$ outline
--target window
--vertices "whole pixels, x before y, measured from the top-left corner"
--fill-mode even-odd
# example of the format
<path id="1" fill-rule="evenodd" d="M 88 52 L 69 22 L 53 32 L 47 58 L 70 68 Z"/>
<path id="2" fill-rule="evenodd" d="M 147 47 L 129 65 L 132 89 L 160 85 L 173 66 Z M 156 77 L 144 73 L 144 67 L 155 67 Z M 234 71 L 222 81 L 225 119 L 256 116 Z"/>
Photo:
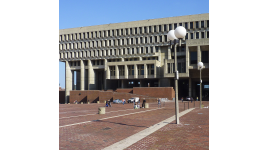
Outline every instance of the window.
<path id="1" fill-rule="evenodd" d="M 135 34 L 137 34 L 137 28 L 135 28 Z"/>
<path id="2" fill-rule="evenodd" d="M 196 32 L 196 39 L 199 39 L 199 32 Z"/>
<path id="3" fill-rule="evenodd" d="M 95 37 L 97 37 L 97 31 L 95 31 Z"/>
<path id="4" fill-rule="evenodd" d="M 154 64 L 149 64 L 147 67 L 148 76 L 149 75 L 154 75 Z"/>
<path id="5" fill-rule="evenodd" d="M 134 54 L 134 48 L 132 48 L 132 54 Z"/>
<path id="6" fill-rule="evenodd" d="M 169 30 L 172 30 L 172 24 L 169 24 Z"/>
<path id="7" fill-rule="evenodd" d="M 79 33 L 79 39 L 81 39 L 81 33 Z"/>
<path id="8" fill-rule="evenodd" d="M 167 35 L 164 35 L 165 40 L 164 38 L 165 42 L 167 42 Z"/>
<path id="9" fill-rule="evenodd" d="M 121 35 L 123 35 L 123 29 L 121 29 Z"/>
<path id="10" fill-rule="evenodd" d="M 114 36 L 114 30 L 112 30 L 112 36 Z"/>
<path id="11" fill-rule="evenodd" d="M 156 26 L 154 26 L 154 32 L 156 32 Z"/>
<path id="12" fill-rule="evenodd" d="M 162 36 L 160 36 L 160 42 L 162 42 Z"/>
<path id="13" fill-rule="evenodd" d="M 139 65 L 137 66 L 138 68 L 138 75 L 144 75 L 144 65 Z"/>
<path id="14" fill-rule="evenodd" d="M 137 46 L 136 51 L 137 55 L 139 52 L 139 48 Z"/>
<path id="15" fill-rule="evenodd" d="M 147 27 L 144 27 L 144 33 L 147 33 Z"/>
<path id="16" fill-rule="evenodd" d="M 152 43 L 152 35 L 150 38 L 150 43 Z"/>
<path id="17" fill-rule="evenodd" d="M 185 22 L 185 29 L 188 29 L 188 24 L 189 23 Z"/>
<path id="18" fill-rule="evenodd" d="M 157 36 L 155 36 L 155 42 L 157 42 Z"/>
<path id="19" fill-rule="evenodd" d="M 151 33 L 151 26 L 149 26 L 149 33 Z"/>
<path id="20" fill-rule="evenodd" d="M 132 34 L 132 28 L 130 28 L 130 34 Z"/>
<path id="21" fill-rule="evenodd" d="M 115 76 L 115 66 L 110 66 L 110 76 Z"/>
<path id="22" fill-rule="evenodd" d="M 197 53 L 195 50 L 194 52 L 190 52 L 190 64 L 197 64 Z"/>
<path id="23" fill-rule="evenodd" d="M 143 47 L 141 47 L 141 53 L 145 53 L 143 51 Z"/>
<path id="24" fill-rule="evenodd" d="M 151 51 L 152 54 L 153 52 L 153 47 L 150 47 Z"/>
<path id="25" fill-rule="evenodd" d="M 209 38 L 209 31 L 207 31 L 207 38 Z"/>
<path id="26" fill-rule="evenodd" d="M 119 70 L 119 76 L 124 76 L 124 66 L 118 66 Z"/>
<path id="27" fill-rule="evenodd" d="M 147 43 L 147 37 L 145 37 L 145 43 Z"/>
<path id="28" fill-rule="evenodd" d="M 199 23 L 200 22 L 196 21 L 196 28 L 199 28 Z"/>
<path id="29" fill-rule="evenodd" d="M 174 23 L 174 31 L 177 27 L 177 23 Z"/>
<path id="30" fill-rule="evenodd" d="M 201 32 L 201 38 L 204 38 L 204 32 Z"/>
<path id="31" fill-rule="evenodd" d="M 204 63 L 209 63 L 209 51 L 201 51 L 201 61 Z"/>
<path id="32" fill-rule="evenodd" d="M 179 26 L 182 26 L 182 23 L 179 23 Z"/>
<path id="33" fill-rule="evenodd" d="M 209 20 L 207 20 L 207 27 L 209 27 Z"/>
<path id="34" fill-rule="evenodd" d="M 89 38 L 89 32 L 87 32 L 87 38 Z"/>
<path id="35" fill-rule="evenodd" d="M 128 34 L 128 29 L 125 29 L 126 33 L 127 36 Z"/>
<path id="36" fill-rule="evenodd" d="M 122 45 L 124 45 L 124 39 L 122 39 Z"/>
<path id="37" fill-rule="evenodd" d="M 142 27 L 139 27 L 139 33 L 142 34 Z"/>
<path id="38" fill-rule="evenodd" d="M 93 32 L 91 32 L 91 36 L 93 39 Z"/>
<path id="39" fill-rule="evenodd" d="M 131 44 L 133 44 L 133 38 L 131 38 Z"/>
<path id="40" fill-rule="evenodd" d="M 162 31 L 161 26 L 160 24 L 159 26 L 159 32 L 161 32 Z"/>
<path id="41" fill-rule="evenodd" d="M 143 43 L 142 38 L 141 36 L 140 39 L 140 43 Z"/>
<path id="42" fill-rule="evenodd" d="M 136 38 L 136 44 L 138 44 L 138 38 Z"/>
<path id="43" fill-rule="evenodd" d="M 117 34 L 115 35 L 119 35 L 119 29 L 115 30 L 117 31 Z"/>
<path id="44" fill-rule="evenodd" d="M 193 38 L 193 33 L 190 33 L 191 37 L 192 40 Z"/>
<path id="45" fill-rule="evenodd" d="M 201 21 L 201 28 L 204 28 L 204 21 Z"/>
<path id="46" fill-rule="evenodd" d="M 193 22 L 190 22 L 190 29 L 193 29 Z"/>
<path id="47" fill-rule="evenodd" d="M 130 54 L 130 50 L 131 49 L 127 48 L 127 54 Z"/>
<path id="48" fill-rule="evenodd" d="M 150 53 L 148 51 L 148 47 L 146 47 L 146 53 Z"/>
<path id="49" fill-rule="evenodd" d="M 116 55 L 117 51 L 117 49 L 114 50 L 114 55 Z"/>
<path id="50" fill-rule="evenodd" d="M 166 25 L 164 25 L 164 31 L 167 31 Z"/>

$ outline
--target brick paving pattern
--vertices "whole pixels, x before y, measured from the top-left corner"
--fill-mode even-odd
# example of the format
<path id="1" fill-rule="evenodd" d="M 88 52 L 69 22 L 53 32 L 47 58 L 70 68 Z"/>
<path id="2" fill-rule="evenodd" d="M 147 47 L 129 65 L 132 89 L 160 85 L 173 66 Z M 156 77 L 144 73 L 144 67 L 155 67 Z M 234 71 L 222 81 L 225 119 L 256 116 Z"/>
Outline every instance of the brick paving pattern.
<path id="1" fill-rule="evenodd" d="M 97 114 L 98 112 L 98 108 L 104 106 L 104 104 L 64 104 L 60 105 L 59 120 L 59 148 L 62 149 L 97 149 L 96 150 L 104 148 L 122 140 L 174 115 L 175 113 L 175 109 L 174 102 L 166 102 L 165 107 L 158 109 L 156 103 L 150 103 L 148 109 L 133 109 L 133 104 L 112 104 L 112 107 L 106 107 L 106 114 L 102 115 Z M 125 149 L 208 149 L 208 130 L 209 124 L 208 115 L 208 108 L 201 109 L 197 108 L 180 118 L 180 125 L 176 125 L 174 121 L 159 130 L 139 141 Z M 62 126 L 86 121 L 92 121 L 90 122 L 70 126 L 60 127 Z M 180 101 L 180 112 L 184 110 L 184 106 Z M 195 107 L 199 107 L 199 102 L 195 102 Z M 208 106 L 208 102 L 203 102 L 204 106 Z M 194 105 L 193 103 L 189 103 L 191 109 Z M 119 115 L 126 115 L 124 116 L 115 117 Z M 108 117 L 114 117 L 112 118 L 104 119 Z M 186 108 L 188 108 L 188 104 Z"/>

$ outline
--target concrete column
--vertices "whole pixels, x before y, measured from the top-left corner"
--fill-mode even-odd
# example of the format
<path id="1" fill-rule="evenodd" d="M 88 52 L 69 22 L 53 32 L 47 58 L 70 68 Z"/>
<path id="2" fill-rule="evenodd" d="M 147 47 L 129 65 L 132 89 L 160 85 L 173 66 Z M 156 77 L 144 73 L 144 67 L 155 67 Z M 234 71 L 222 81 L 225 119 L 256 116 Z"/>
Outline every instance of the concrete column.
<path id="1" fill-rule="evenodd" d="M 147 64 L 144 64 L 144 78 L 148 78 L 147 69 Z"/>
<path id="2" fill-rule="evenodd" d="M 121 80 L 121 88 L 124 88 L 124 80 Z"/>
<path id="3" fill-rule="evenodd" d="M 190 56 L 189 48 L 190 47 L 186 46 L 186 72 L 189 76 L 189 67 L 190 61 L 189 54 Z"/>
<path id="4" fill-rule="evenodd" d="M 65 64 L 65 77 L 66 75 L 65 80 L 65 103 L 69 103 L 69 100 L 70 92 L 72 89 L 72 73 L 70 67 L 70 65 L 68 61 L 66 61 Z"/>
<path id="5" fill-rule="evenodd" d="M 89 91 L 90 89 L 91 91 L 94 86 L 89 86 L 91 85 L 95 85 L 95 74 L 92 64 L 91 60 L 88 60 L 88 85 L 89 83 L 88 87 Z"/>
<path id="6" fill-rule="evenodd" d="M 125 69 L 125 79 L 128 79 L 128 69 L 127 65 L 124 65 Z"/>
<path id="7" fill-rule="evenodd" d="M 171 59 L 171 46 L 168 46 L 168 59 Z"/>
<path id="8" fill-rule="evenodd" d="M 80 79 L 81 79 L 80 83 L 81 87 L 80 85 L 80 90 L 84 90 L 85 84 L 84 86 L 85 81 L 84 76 L 85 73 L 84 72 L 85 68 L 84 70 L 84 64 L 83 60 L 80 60 L 80 68 L 81 66 L 80 73 L 81 71 L 80 76 L 81 76 Z"/>
<path id="9" fill-rule="evenodd" d="M 115 79 L 120 79 L 119 78 L 119 72 L 118 65 L 115 65 Z M 120 80 L 118 80 L 118 81 L 119 81 Z"/>
<path id="10" fill-rule="evenodd" d="M 168 71 L 167 60 L 164 60 L 164 74 L 168 73 Z"/>
<path id="11" fill-rule="evenodd" d="M 106 77 L 107 73 L 107 67 L 108 69 L 107 64 L 107 59 L 104 59 L 104 67 L 105 65 L 104 72 L 104 90 L 107 90 L 107 81 Z"/>
<path id="12" fill-rule="evenodd" d="M 137 64 L 134 64 L 134 78 L 138 78 L 138 71 Z"/>
<path id="13" fill-rule="evenodd" d="M 142 61 L 142 57 L 139 56 L 138 59 L 139 57 L 139 61 Z"/>
<path id="14" fill-rule="evenodd" d="M 189 92 L 188 94 L 191 98 L 192 94 L 192 81 L 190 77 L 189 80 L 189 91 L 188 89 Z"/>
<path id="15" fill-rule="evenodd" d="M 197 46 L 197 66 L 199 61 L 200 63 L 201 61 L 201 51 L 200 46 Z M 198 68 L 198 70 L 199 70 L 199 69 Z"/>
<path id="16" fill-rule="evenodd" d="M 154 78 L 158 77 L 157 76 L 157 68 L 155 63 L 154 65 Z"/>

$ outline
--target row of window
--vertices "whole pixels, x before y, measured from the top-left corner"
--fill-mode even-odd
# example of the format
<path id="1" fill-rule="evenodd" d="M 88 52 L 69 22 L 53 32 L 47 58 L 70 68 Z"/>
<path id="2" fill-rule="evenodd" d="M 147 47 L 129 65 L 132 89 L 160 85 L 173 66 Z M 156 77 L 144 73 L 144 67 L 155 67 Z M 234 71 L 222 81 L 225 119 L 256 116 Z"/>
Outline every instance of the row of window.
<path id="1" fill-rule="evenodd" d="M 203 28 L 208 27 L 209 27 L 209 20 L 205 20 L 207 21 L 197 21 L 180 23 L 176 23 L 160 25 L 146 26 L 142 27 L 138 27 L 121 29 L 106 30 L 100 31 L 87 32 L 79 33 L 68 34 L 60 35 L 59 37 L 59 41 L 63 41 L 76 40 L 93 38 L 108 37 L 112 36 L 129 35 L 138 34 L 149 33 L 167 31 L 174 29 L 178 26 L 183 26 L 187 29 Z"/>
<path id="2" fill-rule="evenodd" d="M 153 53 L 158 52 L 158 47 L 138 47 L 136 48 L 126 48 L 120 49 L 102 50 L 96 50 L 88 51 L 70 52 L 60 53 L 60 59 L 69 58 L 78 58 L 87 57 L 102 56 L 117 55 L 140 54 L 149 53 Z"/>
<path id="3" fill-rule="evenodd" d="M 147 68 L 147 75 L 154 75 L 154 64 L 146 64 Z M 137 65 L 138 76 L 139 75 L 144 75 L 144 65 Z M 128 75 L 134 75 L 134 65 L 127 65 Z M 125 74 L 125 66 L 118 66 L 119 74 L 119 76 L 124 76 Z M 115 76 L 115 66 L 109 66 L 110 72 L 110 76 Z"/>
<path id="4" fill-rule="evenodd" d="M 123 45 L 142 44 L 150 43 L 163 42 L 167 42 L 167 35 L 163 35 L 165 36 L 155 36 L 147 37 L 133 38 L 121 39 L 113 40 L 93 41 L 85 42 L 73 43 L 63 44 L 59 44 L 59 48 L 60 50 L 77 49 L 82 49 L 96 47 L 116 46 Z M 194 39 L 209 38 L 209 31 L 200 32 L 188 33 L 187 33 L 185 37 L 186 41 L 188 39 Z M 189 36 L 191 37 L 188 37 Z"/>
<path id="5" fill-rule="evenodd" d="M 124 45 L 141 44 L 151 43 L 162 42 L 167 42 L 167 35 L 163 35 L 165 36 L 155 36 L 147 37 L 133 38 L 108 40 L 92 41 L 84 42 L 63 44 L 59 44 L 59 48 L 60 50 L 75 49 L 83 49 L 93 47 L 98 47 L 115 46 Z"/>

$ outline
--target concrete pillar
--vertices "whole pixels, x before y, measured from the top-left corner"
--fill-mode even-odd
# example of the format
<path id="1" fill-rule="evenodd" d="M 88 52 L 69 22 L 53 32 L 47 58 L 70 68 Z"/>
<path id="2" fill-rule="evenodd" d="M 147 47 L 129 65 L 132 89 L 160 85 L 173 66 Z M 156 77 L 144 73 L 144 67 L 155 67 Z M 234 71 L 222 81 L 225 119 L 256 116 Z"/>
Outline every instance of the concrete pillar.
<path id="1" fill-rule="evenodd" d="M 199 61 L 200 63 L 201 61 L 201 51 L 200 46 L 197 46 L 197 66 Z M 199 69 L 198 68 L 198 70 L 199 70 Z"/>
<path id="2" fill-rule="evenodd" d="M 128 79 L 128 69 L 127 65 L 124 65 L 125 69 L 125 79 Z"/>
<path id="3" fill-rule="evenodd" d="M 168 59 L 171 59 L 171 46 L 168 46 Z"/>
<path id="4" fill-rule="evenodd" d="M 115 65 L 115 79 L 120 79 L 119 78 L 119 72 L 118 65 Z M 118 81 L 119 81 L 120 80 L 118 80 Z"/>
<path id="5" fill-rule="evenodd" d="M 157 67 L 155 63 L 154 66 L 154 78 L 157 78 Z"/>
<path id="6" fill-rule="evenodd" d="M 85 68 L 84 70 L 84 61 L 82 60 L 80 60 L 80 67 L 81 65 L 80 73 L 81 71 L 80 77 L 81 75 L 80 79 L 81 79 L 80 83 L 81 87 L 80 85 L 80 90 L 84 90 L 85 84 L 84 86 L 85 81 L 84 76 L 85 73 L 84 72 Z"/>
<path id="7" fill-rule="evenodd" d="M 148 78 L 147 69 L 147 64 L 144 64 L 144 78 Z"/>
<path id="8" fill-rule="evenodd" d="M 66 61 L 65 64 L 65 77 L 66 75 L 65 80 L 65 103 L 69 103 L 70 90 L 72 90 L 72 73 L 70 67 L 70 65 L 68 61 Z"/>
<path id="9" fill-rule="evenodd" d="M 94 87 L 89 85 L 93 85 L 91 84 L 95 85 L 95 72 L 92 65 L 92 61 L 90 60 L 88 60 L 88 85 L 89 83 L 88 88 L 89 90 L 93 90 L 91 89 Z"/>
<path id="10" fill-rule="evenodd" d="M 121 80 L 121 88 L 124 88 L 124 80 Z"/>
<path id="11" fill-rule="evenodd" d="M 138 78 L 138 71 L 137 64 L 134 64 L 134 78 Z"/>
<path id="12" fill-rule="evenodd" d="M 188 94 L 191 98 L 192 94 L 192 81 L 190 77 L 189 80 L 189 88 L 188 92 L 189 90 Z"/>

